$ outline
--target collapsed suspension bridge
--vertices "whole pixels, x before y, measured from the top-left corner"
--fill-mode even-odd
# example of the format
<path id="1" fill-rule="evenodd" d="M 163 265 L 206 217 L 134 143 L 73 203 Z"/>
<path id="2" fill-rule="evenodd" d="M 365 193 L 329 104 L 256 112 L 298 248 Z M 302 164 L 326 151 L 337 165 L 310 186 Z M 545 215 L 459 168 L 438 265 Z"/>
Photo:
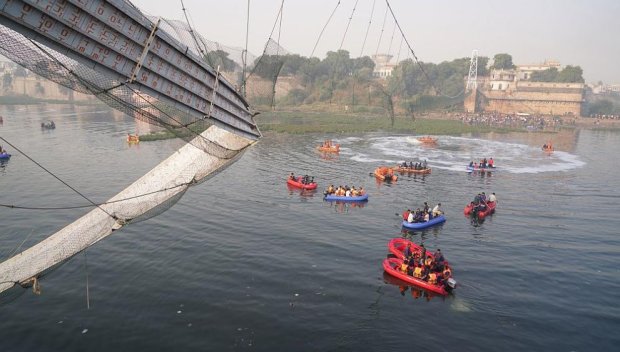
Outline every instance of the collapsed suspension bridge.
<path id="1" fill-rule="evenodd" d="M 0 0 L 0 53 L 24 67 L 67 88 L 96 96 L 107 104 L 136 118 L 165 128 L 188 143 L 145 175 L 103 204 L 93 204 L 93 210 L 32 247 L 0 263 L 0 293 L 18 285 L 36 285 L 40 275 L 99 241 L 130 222 L 148 218 L 167 209 L 180 199 L 188 187 L 204 180 L 210 175 L 235 161 L 241 152 L 261 137 L 248 103 L 236 88 L 205 62 L 204 53 L 208 51 L 208 41 L 182 23 L 147 16 L 126 0 Z"/>

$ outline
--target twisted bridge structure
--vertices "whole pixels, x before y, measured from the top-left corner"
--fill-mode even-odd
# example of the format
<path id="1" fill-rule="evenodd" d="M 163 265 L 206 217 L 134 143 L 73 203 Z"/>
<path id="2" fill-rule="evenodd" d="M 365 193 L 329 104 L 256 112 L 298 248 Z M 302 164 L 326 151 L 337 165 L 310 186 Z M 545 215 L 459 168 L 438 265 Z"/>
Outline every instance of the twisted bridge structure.
<path id="1" fill-rule="evenodd" d="M 207 63 L 208 41 L 185 24 L 145 15 L 127 0 L 0 0 L 0 53 L 22 66 L 69 89 L 94 95 L 109 105 L 134 117 L 165 128 L 188 143 L 152 170 L 103 204 L 92 203 L 93 209 L 82 217 L 33 246 L 0 263 L 0 292 L 19 286 L 38 285 L 38 279 L 48 271 L 129 223 L 148 218 L 164 211 L 178 201 L 189 187 L 202 181 L 233 162 L 249 146 L 256 142 L 261 136 L 248 103 L 232 83 L 223 78 L 218 69 Z"/>

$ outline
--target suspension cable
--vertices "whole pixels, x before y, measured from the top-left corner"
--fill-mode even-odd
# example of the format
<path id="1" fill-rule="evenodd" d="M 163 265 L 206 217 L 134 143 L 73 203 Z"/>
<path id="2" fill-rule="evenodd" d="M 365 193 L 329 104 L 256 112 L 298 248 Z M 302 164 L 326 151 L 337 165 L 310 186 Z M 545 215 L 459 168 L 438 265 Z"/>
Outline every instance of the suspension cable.
<path id="1" fill-rule="evenodd" d="M 344 42 L 352 19 L 357 6 L 359 0 L 356 0 L 355 5 L 354 3 L 353 9 L 350 16 L 346 26 L 344 34 L 340 45 L 339 50 L 341 50 Z"/>
<path id="2" fill-rule="evenodd" d="M 451 98 L 455 98 L 461 95 L 464 91 L 464 89 L 458 94 L 454 96 L 450 96 L 446 95 L 440 90 L 437 87 L 424 68 L 413 50 L 411 45 L 405 36 L 404 32 L 401 27 L 396 17 L 388 0 L 386 0 L 387 8 L 390 12 L 400 32 L 403 37 L 406 44 L 410 52 L 418 66 L 437 94 L 446 97 Z"/>
<path id="3" fill-rule="evenodd" d="M 259 66 L 267 52 L 268 46 L 272 37 L 279 20 L 281 21 L 281 19 L 283 7 L 284 0 L 282 0 L 282 5 L 281 3 L 280 9 L 276 17 L 276 19 L 273 26 L 267 41 L 264 47 L 262 55 L 259 57 L 258 62 L 254 65 L 252 71 L 246 76 L 248 77 L 244 77 L 242 84 L 244 86 L 249 79 L 255 72 L 257 68 Z M 279 47 L 279 42 L 278 45 Z"/>
<path id="4" fill-rule="evenodd" d="M 86 200 L 93 206 L 97 207 L 109 216 L 115 219 L 117 218 L 108 212 L 100 206 L 79 191 L 57 176 L 52 172 L 39 163 L 19 148 L 14 145 L 3 137 L 1 135 L 0 138 L 1 139 L 14 149 L 23 155 L 32 162 L 50 175 L 59 181 L 67 187 Z"/>
<path id="5" fill-rule="evenodd" d="M 365 45 L 368 35 L 370 27 L 372 22 L 372 18 L 374 13 L 375 4 L 376 0 L 373 0 L 373 1 L 370 18 L 368 24 L 366 32 L 362 46 L 360 53 L 360 58 L 363 54 L 363 53 Z"/>
<path id="6" fill-rule="evenodd" d="M 376 57 L 378 54 L 379 48 L 382 40 L 382 36 L 384 31 L 385 23 L 386 23 L 387 15 L 389 4 L 385 11 L 384 18 L 382 26 L 378 43 L 375 55 Z"/>
<path id="7" fill-rule="evenodd" d="M 335 7 L 324 26 L 321 31 L 319 35 L 312 51 L 310 57 L 311 59 L 314 55 L 314 53 L 318 44 L 325 29 L 331 20 L 334 14 L 339 6 L 341 2 L 341 0 L 339 0 Z"/>

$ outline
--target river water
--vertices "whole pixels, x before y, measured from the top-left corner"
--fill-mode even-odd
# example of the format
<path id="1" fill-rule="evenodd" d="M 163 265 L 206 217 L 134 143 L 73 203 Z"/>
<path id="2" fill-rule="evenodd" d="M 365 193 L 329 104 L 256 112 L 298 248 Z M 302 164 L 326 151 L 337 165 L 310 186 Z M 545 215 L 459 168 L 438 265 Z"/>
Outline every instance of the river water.
<path id="1" fill-rule="evenodd" d="M 204 184 L 192 187 L 177 205 L 159 216 L 127 227 L 65 263 L 42 280 L 40 297 L 25 289 L 14 290 L 0 299 L 0 351 L 185 351 L 189 350 L 324 351 L 329 350 L 388 351 L 421 347 L 440 351 L 525 350 L 572 351 L 614 351 L 620 342 L 620 262 L 619 230 L 620 171 L 616 155 L 620 148 L 620 132 L 573 130 L 552 134 L 515 133 L 440 137 L 436 148 L 417 144 L 411 136 L 382 133 L 351 135 L 304 135 L 268 134 L 233 165 Z M 21 150 L 23 154 L 2 143 L 14 156 L 0 167 L 0 205 L 70 208 L 86 201 L 29 160 L 28 156 L 94 201 L 105 201 L 171 154 L 182 142 L 175 140 L 127 145 L 125 135 L 136 131 L 135 121 L 96 106 L 1 106 L 0 135 Z M 453 267 L 459 285 L 454 294 L 444 298 L 410 288 L 384 274 L 380 263 L 386 257 L 389 238 L 406 236 L 432 250 L 440 248 Z M 0 211 L 0 259 L 8 258 L 17 248 L 27 248 L 85 213 L 89 209 L 26 210 L 2 207 Z M 325 203 L 320 192 L 308 193 L 286 188 L 285 177 L 291 172 L 314 175 L 321 190 L 329 184 L 365 186 L 371 199 L 361 206 Z M 448 219 L 443 226 L 416 233 L 402 233 L 398 216 L 405 208 L 420 207 L 425 200 L 432 205 L 441 202 Z M 377 166 L 415 158 L 425 158 L 434 171 L 426 177 L 403 176 L 393 184 L 377 183 L 369 174 Z M 463 206 L 481 191 L 497 193 L 498 210 L 479 227 L 473 227 L 462 214 Z M 499 170 L 491 175 L 466 174 L 464 167 L 469 161 L 492 156 Z M 320 155 L 314 148 L 326 137 L 343 145 L 339 156 Z M 557 152 L 547 155 L 539 148 L 546 140 L 553 140 Z M 54 119 L 56 130 L 40 130 L 41 121 Z"/>

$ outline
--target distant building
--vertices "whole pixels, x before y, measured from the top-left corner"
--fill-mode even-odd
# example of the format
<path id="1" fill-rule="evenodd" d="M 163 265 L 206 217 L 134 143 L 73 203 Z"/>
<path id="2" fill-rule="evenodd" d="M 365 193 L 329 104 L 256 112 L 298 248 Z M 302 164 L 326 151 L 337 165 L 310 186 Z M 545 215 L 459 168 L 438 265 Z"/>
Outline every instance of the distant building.
<path id="1" fill-rule="evenodd" d="M 478 89 L 465 99 L 464 107 L 467 112 L 496 112 L 504 114 L 517 114 L 521 113 L 545 115 L 571 115 L 580 116 L 585 96 L 585 85 L 581 83 L 535 82 L 528 81 L 533 73 L 553 68 L 560 70 L 561 66 L 558 61 L 546 61 L 542 64 L 530 65 L 517 65 L 515 69 L 503 70 L 491 70 L 489 77 L 478 77 Z"/>
<path id="2" fill-rule="evenodd" d="M 386 79 L 392 75 L 392 72 L 396 64 L 390 62 L 393 56 L 388 54 L 378 54 L 373 56 L 370 58 L 374 61 L 375 65 L 373 72 L 373 76 L 376 77 Z"/>
<path id="3" fill-rule="evenodd" d="M 551 68 L 555 68 L 561 71 L 561 66 L 559 61 L 551 60 L 547 60 L 540 64 L 534 64 L 516 65 L 516 70 L 519 80 L 530 80 L 532 73 L 537 72 L 544 71 Z"/>

